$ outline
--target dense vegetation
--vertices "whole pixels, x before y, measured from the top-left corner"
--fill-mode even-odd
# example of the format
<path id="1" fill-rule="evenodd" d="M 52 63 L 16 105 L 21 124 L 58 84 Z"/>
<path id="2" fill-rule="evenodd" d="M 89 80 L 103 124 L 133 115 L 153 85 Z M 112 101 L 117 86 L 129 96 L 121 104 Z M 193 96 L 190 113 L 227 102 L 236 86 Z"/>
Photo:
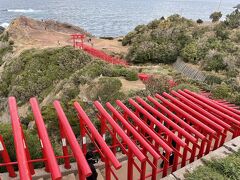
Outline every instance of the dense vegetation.
<path id="1" fill-rule="evenodd" d="M 192 21 L 179 16 L 180 15 L 173 15 L 166 19 L 167 20 L 161 19 L 153 21 L 147 25 L 140 25 L 136 27 L 134 31 L 126 35 L 122 42 L 123 45 L 131 45 L 129 52 L 127 56 L 130 62 L 137 63 L 144 63 L 148 62 L 159 63 L 173 63 L 177 58 L 181 49 L 191 40 L 191 28 L 194 28 L 195 24 Z"/>
<path id="2" fill-rule="evenodd" d="M 227 15 L 225 21 L 218 22 L 222 16 L 221 12 L 215 12 L 210 15 L 210 19 L 215 23 L 204 23 L 199 20 L 196 22 L 177 15 L 173 15 L 167 18 L 163 18 L 155 20 L 146 25 L 139 25 L 131 32 L 125 36 L 122 42 L 123 45 L 129 45 L 130 49 L 126 57 L 132 63 L 161 63 L 170 64 L 176 61 L 178 57 L 189 63 L 196 65 L 200 70 L 205 71 L 207 75 L 206 84 L 202 87 L 204 90 L 211 91 L 215 98 L 224 98 L 234 103 L 239 104 L 240 91 L 240 82 L 239 78 L 240 66 L 240 14 L 239 10 L 235 10 L 231 14 Z"/>
<path id="3" fill-rule="evenodd" d="M 4 142 L 6 147 L 8 150 L 9 155 L 12 161 L 16 161 L 15 149 L 12 147 L 14 147 L 14 143 L 11 126 L 10 124 L 4 124 L 0 123 L 0 130 L 1 134 L 4 138 Z M 25 138 L 26 136 L 27 145 L 30 147 L 31 151 L 31 156 L 36 159 L 41 157 L 41 151 L 40 144 L 38 140 L 38 136 L 34 133 L 33 133 L 29 130 L 24 130 Z M 40 163 L 35 163 L 36 167 L 40 167 L 43 165 Z M 2 167 L 0 168 L 0 172 L 6 171 L 6 169 Z"/>
<path id="4" fill-rule="evenodd" d="M 56 82 L 62 79 L 69 77 L 71 73 L 82 67 L 87 63 L 91 61 L 90 57 L 80 51 L 69 47 L 54 49 L 48 49 L 40 51 L 33 50 L 29 50 L 23 53 L 16 59 L 11 62 L 11 64 L 6 67 L 2 77 L 0 88 L 0 95 L 4 97 L 11 95 L 18 97 L 19 101 L 23 103 L 27 101 L 30 97 L 35 96 L 43 97 L 47 90 L 53 87 Z"/>
<path id="5" fill-rule="evenodd" d="M 186 180 L 197 180 L 195 179 L 202 180 L 210 180 L 208 179 L 215 180 L 224 180 L 228 179 L 235 180 L 239 180 L 240 178 L 240 149 L 239 152 L 238 152 L 223 159 L 221 159 L 210 161 L 205 162 L 205 166 L 202 166 L 196 169 L 193 173 L 189 174 L 186 174 Z"/>
<path id="6" fill-rule="evenodd" d="M 135 28 L 136 29 L 125 36 L 122 42 L 123 45 L 130 45 L 130 50 L 127 56 L 130 62 L 137 63 L 145 63 L 149 62 L 156 63 L 172 63 L 176 60 L 178 55 L 186 61 L 195 64 L 201 64 L 203 69 L 210 71 L 214 70 L 215 71 L 231 69 L 231 65 L 239 65 L 239 43 L 240 30 L 238 28 L 240 24 L 239 20 L 240 12 L 237 10 L 227 16 L 225 21 L 219 23 L 207 25 L 205 24 L 201 25 L 178 15 L 173 15 L 165 19 L 163 18 L 153 21 L 146 25 L 140 25 Z M 221 16 L 221 12 L 216 12 L 209 16 L 215 20 L 213 21 L 218 21 Z"/>
<path id="7" fill-rule="evenodd" d="M 41 100 L 62 80 L 66 81 L 70 79 L 69 83 L 73 83 L 74 85 L 71 90 L 68 87 L 66 96 L 75 96 L 70 94 L 74 92 L 73 88 L 80 84 L 83 84 L 90 80 L 95 78 L 101 75 L 106 76 L 114 77 L 123 76 L 130 80 L 137 80 L 137 73 L 120 66 L 112 68 L 111 66 L 103 62 L 97 61 L 93 61 L 91 57 L 79 50 L 76 50 L 71 47 L 66 47 L 62 48 L 40 50 L 28 50 L 22 53 L 18 58 L 14 60 L 7 66 L 6 66 L 1 78 L 0 87 L 0 97 L 7 97 L 11 95 L 18 97 L 19 103 L 24 103 L 29 100 L 29 98 L 33 96 L 37 96 Z M 78 93 L 76 88 L 75 93 Z"/>
<path id="8" fill-rule="evenodd" d="M 3 59 L 4 57 L 7 53 L 11 53 L 13 49 L 13 46 L 14 42 L 10 40 L 9 41 L 9 36 L 7 32 L 5 34 L 5 32 L 1 34 L 0 32 L 0 66 L 4 63 Z"/>

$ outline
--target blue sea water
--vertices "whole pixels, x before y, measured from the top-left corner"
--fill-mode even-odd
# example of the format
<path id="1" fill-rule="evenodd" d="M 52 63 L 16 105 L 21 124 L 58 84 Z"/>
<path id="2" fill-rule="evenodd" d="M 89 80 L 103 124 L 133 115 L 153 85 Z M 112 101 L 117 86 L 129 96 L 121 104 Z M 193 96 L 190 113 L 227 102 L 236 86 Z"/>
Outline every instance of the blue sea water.
<path id="1" fill-rule="evenodd" d="M 39 19 L 53 19 L 58 21 L 71 23 L 82 27 L 91 33 L 97 36 L 118 36 L 126 34 L 139 24 L 145 24 L 154 19 L 164 16 L 168 16 L 176 13 L 195 20 L 199 18 L 208 21 L 211 13 L 215 11 L 221 11 L 224 15 L 228 14 L 234 10 L 233 7 L 240 3 L 240 0 L 0 0 L 0 25 L 6 25 L 13 19 L 21 15 Z"/>

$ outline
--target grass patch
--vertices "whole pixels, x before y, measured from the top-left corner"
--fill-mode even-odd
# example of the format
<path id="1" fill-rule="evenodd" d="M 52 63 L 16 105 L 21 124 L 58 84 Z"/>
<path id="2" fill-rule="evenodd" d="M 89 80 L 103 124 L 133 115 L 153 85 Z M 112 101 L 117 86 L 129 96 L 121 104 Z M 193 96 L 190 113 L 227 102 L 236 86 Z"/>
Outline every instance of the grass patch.
<path id="1" fill-rule="evenodd" d="M 205 166 L 201 166 L 194 171 L 193 173 L 189 173 L 185 175 L 185 178 L 188 180 L 197 180 L 195 179 L 202 180 L 228 180 L 226 179 L 233 180 L 239 180 L 240 178 L 240 149 L 238 152 L 231 155 L 223 159 L 218 159 L 210 161 L 206 161 L 205 164 Z"/>

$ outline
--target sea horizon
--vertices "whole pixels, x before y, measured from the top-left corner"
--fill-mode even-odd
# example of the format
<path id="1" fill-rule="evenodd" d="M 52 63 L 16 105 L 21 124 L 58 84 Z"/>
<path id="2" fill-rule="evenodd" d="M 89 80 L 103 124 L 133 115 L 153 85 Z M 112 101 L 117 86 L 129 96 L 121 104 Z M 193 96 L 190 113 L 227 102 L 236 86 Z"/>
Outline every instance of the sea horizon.
<path id="1" fill-rule="evenodd" d="M 107 0 L 103 1 L 99 0 L 57 0 L 42 0 L 41 2 L 34 0 L 0 0 L 0 25 L 5 27 L 15 18 L 23 15 L 31 18 L 40 19 L 50 19 L 68 23 L 82 27 L 87 31 L 96 36 L 110 36 L 115 37 L 125 35 L 135 27 L 141 24 L 146 24 L 151 21 L 163 17 L 161 16 L 167 17 L 173 14 L 178 14 L 184 17 L 195 20 L 200 19 L 206 21 L 210 21 L 209 17 L 212 12 L 217 11 L 221 11 L 224 19 L 227 14 L 231 13 L 234 9 L 233 7 L 240 3 L 239 0 L 163 0 L 129 0 L 131 1 L 123 0 Z"/>

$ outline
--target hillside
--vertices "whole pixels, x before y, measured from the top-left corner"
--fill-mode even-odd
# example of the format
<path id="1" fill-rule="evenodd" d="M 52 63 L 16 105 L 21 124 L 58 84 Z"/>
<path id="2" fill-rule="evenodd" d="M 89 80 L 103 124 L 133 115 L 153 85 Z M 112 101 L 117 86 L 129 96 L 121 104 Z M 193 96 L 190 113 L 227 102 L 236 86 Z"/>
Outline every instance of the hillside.
<path id="1" fill-rule="evenodd" d="M 40 103 L 43 116 L 48 129 L 51 140 L 56 144 L 55 151 L 59 152 L 60 147 L 57 122 L 52 103 L 56 98 L 60 100 L 76 136 L 79 137 L 79 124 L 75 117 L 75 112 L 72 107 L 72 102 L 76 100 L 80 103 L 95 125 L 99 129 L 99 122 L 95 116 L 95 110 L 92 105 L 96 99 L 103 104 L 110 102 L 115 106 L 115 101 L 119 99 L 126 103 L 128 99 L 136 96 L 145 97 L 151 94 L 166 92 L 185 88 L 198 92 L 202 90 L 209 92 L 216 98 L 221 99 L 223 98 L 240 105 L 239 60 L 240 37 L 239 22 L 234 19 L 239 16 L 239 12 L 234 12 L 223 22 L 200 24 L 177 15 L 170 16 L 166 19 L 155 20 L 147 25 L 140 25 L 123 38 L 110 39 L 93 37 L 82 29 L 68 24 L 51 21 L 38 21 L 24 17 L 16 18 L 0 37 L 0 122 L 7 122 L 0 126 L 0 131 L 4 133 L 4 138 L 11 139 L 12 137 L 7 108 L 7 97 L 12 96 L 17 97 L 21 120 L 25 130 L 35 137 L 37 136 L 36 129 L 30 109 L 27 103 L 31 97 L 36 96 Z M 73 49 L 70 38 L 71 33 L 86 33 L 92 40 L 95 48 L 106 51 L 110 54 L 121 56 L 128 59 L 130 66 L 122 66 L 109 64 L 94 58 L 80 49 Z M 202 82 L 193 80 L 182 75 L 173 68 L 172 64 L 179 58 L 190 66 L 206 73 L 206 81 Z M 138 79 L 138 73 L 144 73 L 152 77 L 144 83 Z M 31 152 L 33 159 L 39 157 L 38 153 Z M 15 158 L 13 151 L 10 158 Z M 8 147 L 12 146 L 10 139 Z M 36 139 L 31 139 L 33 144 Z"/>
<path id="2" fill-rule="evenodd" d="M 221 18 L 221 13 L 214 13 L 209 17 L 214 17 L 213 23 L 206 23 L 201 20 L 196 22 L 177 15 L 173 15 L 165 19 L 166 18 L 157 19 L 146 25 L 139 25 L 134 30 L 125 36 L 122 42 L 124 46 L 130 46 L 126 58 L 131 62 L 136 64 L 149 63 L 158 64 L 156 63 L 172 64 L 179 58 L 188 63 L 195 68 L 205 73 L 207 77 L 203 89 L 207 91 L 211 91 L 216 98 L 224 98 L 239 104 L 240 93 L 240 14 L 239 10 L 235 10 L 231 14 L 227 15 L 226 20 L 219 22 L 219 15 Z"/>

